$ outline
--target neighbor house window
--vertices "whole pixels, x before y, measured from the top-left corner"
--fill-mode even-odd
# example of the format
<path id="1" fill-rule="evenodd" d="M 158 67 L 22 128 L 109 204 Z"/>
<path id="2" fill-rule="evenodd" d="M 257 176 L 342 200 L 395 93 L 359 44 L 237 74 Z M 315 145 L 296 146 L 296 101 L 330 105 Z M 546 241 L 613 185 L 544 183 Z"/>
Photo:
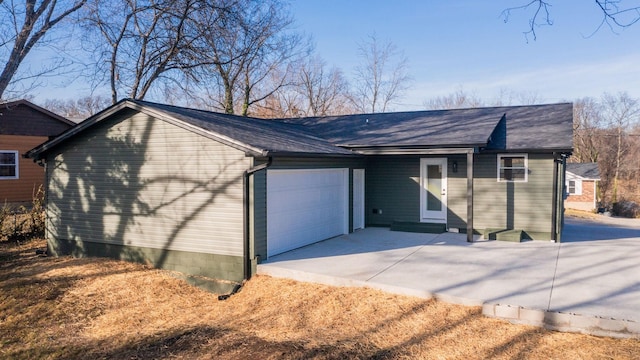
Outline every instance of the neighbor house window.
<path id="1" fill-rule="evenodd" d="M 569 195 L 581 195 L 582 193 L 582 181 L 578 180 L 568 180 L 567 183 L 567 190 Z"/>
<path id="2" fill-rule="evenodd" d="M 0 150 L 0 179 L 18 179 L 18 151 L 12 151 Z"/>
<path id="3" fill-rule="evenodd" d="M 528 177 L 528 172 L 527 168 L 528 164 L 528 159 L 526 154 L 515 154 L 511 155 L 498 155 L 498 172 L 497 177 L 499 182 L 526 182 Z"/>

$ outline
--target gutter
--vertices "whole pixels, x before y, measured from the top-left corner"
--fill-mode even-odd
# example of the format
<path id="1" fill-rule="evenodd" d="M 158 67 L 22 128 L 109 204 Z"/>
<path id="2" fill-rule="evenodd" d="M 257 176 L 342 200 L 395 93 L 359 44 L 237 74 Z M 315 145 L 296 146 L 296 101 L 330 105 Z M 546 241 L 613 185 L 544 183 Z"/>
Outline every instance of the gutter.
<path id="1" fill-rule="evenodd" d="M 249 219 L 250 215 L 250 205 L 249 200 L 250 196 L 249 181 L 251 176 L 257 172 L 268 168 L 272 163 L 272 157 L 269 155 L 267 162 L 263 164 L 255 166 L 246 170 L 245 170 L 243 178 L 244 199 L 243 206 L 243 223 L 244 229 L 243 233 L 244 255 L 244 264 L 243 279 L 246 280 L 250 279 L 251 275 L 251 264 L 250 223 Z"/>
<path id="2" fill-rule="evenodd" d="M 257 172 L 268 168 L 272 163 L 272 157 L 269 155 L 267 163 L 266 163 L 252 167 L 244 171 L 243 176 L 243 255 L 243 283 L 235 285 L 230 293 L 218 296 L 218 300 L 222 301 L 227 299 L 239 291 L 245 282 L 251 278 L 251 254 L 250 231 L 250 223 L 249 219 L 250 215 L 250 205 L 249 201 L 250 197 L 249 181 L 251 176 Z"/>
<path id="3" fill-rule="evenodd" d="M 564 213 L 563 209 L 564 203 L 564 176 L 566 164 L 566 159 L 567 155 L 563 153 L 554 153 L 553 184 L 554 191 L 553 194 L 552 220 L 551 225 L 552 226 L 551 233 L 551 240 L 556 243 L 561 242 L 561 235 L 564 222 Z"/>

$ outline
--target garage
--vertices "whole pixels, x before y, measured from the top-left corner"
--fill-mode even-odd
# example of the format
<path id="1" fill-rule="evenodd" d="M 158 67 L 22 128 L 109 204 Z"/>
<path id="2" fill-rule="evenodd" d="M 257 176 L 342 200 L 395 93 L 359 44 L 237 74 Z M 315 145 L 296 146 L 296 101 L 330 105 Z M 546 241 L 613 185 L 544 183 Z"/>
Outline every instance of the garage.
<path id="1" fill-rule="evenodd" d="M 271 256 L 342 234 L 348 233 L 348 169 L 306 169 L 302 170 L 268 170 L 267 175 L 267 256 Z"/>

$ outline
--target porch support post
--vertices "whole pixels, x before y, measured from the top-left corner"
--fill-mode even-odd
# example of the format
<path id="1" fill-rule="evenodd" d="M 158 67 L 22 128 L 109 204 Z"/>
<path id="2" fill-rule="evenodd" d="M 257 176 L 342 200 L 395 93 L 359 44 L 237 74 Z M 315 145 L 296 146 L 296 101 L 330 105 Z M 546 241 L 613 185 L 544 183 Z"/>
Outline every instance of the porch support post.
<path id="1" fill-rule="evenodd" d="M 473 172 L 474 158 L 474 151 L 470 149 L 467 153 L 467 223 L 467 242 L 473 242 L 473 198 L 474 194 L 473 189 L 473 180 L 474 176 Z"/>

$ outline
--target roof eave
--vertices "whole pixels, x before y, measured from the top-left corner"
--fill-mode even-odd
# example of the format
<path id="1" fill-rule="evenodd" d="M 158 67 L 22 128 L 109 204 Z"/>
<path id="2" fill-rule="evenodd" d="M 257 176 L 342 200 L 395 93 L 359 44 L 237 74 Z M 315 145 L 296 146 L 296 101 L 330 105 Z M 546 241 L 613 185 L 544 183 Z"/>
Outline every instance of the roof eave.
<path id="1" fill-rule="evenodd" d="M 477 146 L 467 146 L 465 147 L 379 147 L 357 148 L 350 149 L 353 151 L 362 155 L 439 155 L 458 154 L 475 153 L 479 150 Z"/>
<path id="2" fill-rule="evenodd" d="M 511 148 L 501 149 L 487 148 L 482 151 L 486 153 L 552 153 L 571 154 L 574 150 L 571 148 Z"/>
<path id="3" fill-rule="evenodd" d="M 363 156 L 357 153 L 333 153 L 311 152 L 306 152 L 284 151 L 268 151 L 262 156 L 269 157 L 320 157 L 351 158 L 358 158 Z"/>
<path id="4" fill-rule="evenodd" d="M 78 134 L 113 115 L 118 112 L 127 108 L 144 113 L 175 125 L 192 132 L 220 142 L 244 152 L 252 156 L 267 156 L 267 150 L 254 147 L 237 141 L 231 138 L 200 128 L 163 112 L 152 109 L 128 99 L 124 99 L 114 105 L 98 113 L 77 125 L 71 128 L 57 137 L 44 143 L 37 147 L 27 152 L 24 156 L 35 160 L 39 160 L 43 158 L 45 153 L 70 138 Z"/>

